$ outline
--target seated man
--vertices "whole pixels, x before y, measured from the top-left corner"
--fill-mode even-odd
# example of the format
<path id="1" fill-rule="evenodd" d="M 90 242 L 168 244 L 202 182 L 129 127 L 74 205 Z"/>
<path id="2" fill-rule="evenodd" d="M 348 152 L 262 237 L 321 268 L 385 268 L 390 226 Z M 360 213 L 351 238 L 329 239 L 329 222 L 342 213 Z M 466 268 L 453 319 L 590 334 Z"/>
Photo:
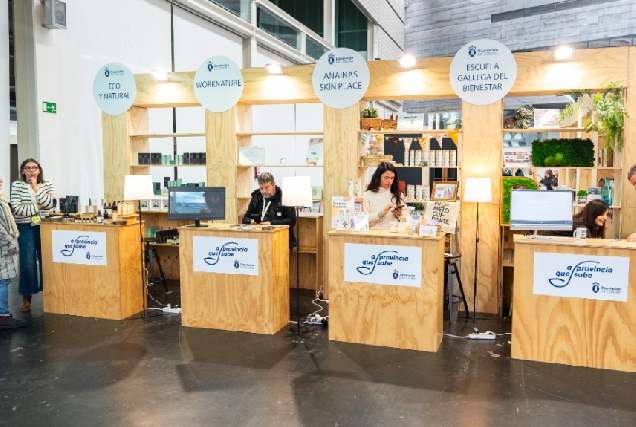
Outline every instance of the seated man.
<path id="1" fill-rule="evenodd" d="M 260 174 L 257 180 L 260 188 L 251 193 L 252 197 L 246 212 L 242 220 L 243 224 L 254 224 L 258 222 L 262 225 L 289 225 L 289 247 L 291 251 L 297 244 L 293 232 L 293 228 L 296 223 L 296 216 L 295 207 L 282 206 L 282 189 L 277 186 L 271 173 L 265 172 Z M 256 215 L 257 221 L 253 220 Z"/>

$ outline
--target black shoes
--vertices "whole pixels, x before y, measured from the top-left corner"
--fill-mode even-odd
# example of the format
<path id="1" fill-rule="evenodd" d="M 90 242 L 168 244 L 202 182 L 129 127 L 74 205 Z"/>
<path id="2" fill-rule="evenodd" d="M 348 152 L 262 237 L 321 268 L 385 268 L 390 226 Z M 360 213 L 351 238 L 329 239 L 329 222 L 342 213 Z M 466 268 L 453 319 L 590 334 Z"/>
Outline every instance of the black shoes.
<path id="1" fill-rule="evenodd" d="M 27 321 L 23 320 L 18 320 L 14 319 L 11 315 L 7 316 L 0 316 L 0 329 L 11 329 L 16 328 L 23 327 L 27 325 Z"/>

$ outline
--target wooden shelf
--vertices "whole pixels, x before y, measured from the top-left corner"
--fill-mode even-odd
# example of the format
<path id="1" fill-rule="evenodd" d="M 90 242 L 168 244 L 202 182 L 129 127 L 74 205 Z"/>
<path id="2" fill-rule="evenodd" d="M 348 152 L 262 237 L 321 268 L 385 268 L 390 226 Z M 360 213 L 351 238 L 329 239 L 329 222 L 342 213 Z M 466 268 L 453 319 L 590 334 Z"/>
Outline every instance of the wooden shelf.
<path id="1" fill-rule="evenodd" d="M 575 203 L 574 205 L 573 203 L 573 207 L 580 207 L 582 208 L 586 206 L 585 204 L 579 204 Z M 621 206 L 611 206 L 608 208 L 613 209 L 621 209 Z"/>
<path id="2" fill-rule="evenodd" d="M 397 168 L 409 168 L 430 169 L 461 169 L 461 167 L 457 166 L 443 166 L 445 167 L 439 166 L 440 167 L 436 166 L 431 167 L 427 166 L 405 166 L 397 165 L 393 165 Z M 359 169 L 366 169 L 372 167 L 378 167 L 376 166 L 359 166 Z"/>
<path id="3" fill-rule="evenodd" d="M 443 129 L 439 130 L 402 130 L 372 131 L 359 131 L 369 133 L 373 135 L 415 135 L 419 134 L 424 135 L 435 135 L 442 134 L 446 133 L 450 131 L 454 131 L 456 129 Z M 460 128 L 460 134 L 462 131 Z"/>
<path id="4" fill-rule="evenodd" d="M 140 168 L 151 167 L 206 167 L 206 165 L 205 164 L 187 165 L 169 165 L 155 164 L 141 165 L 135 164 L 131 164 L 130 167 Z"/>
<path id="5" fill-rule="evenodd" d="M 138 134 L 130 135 L 131 138 L 166 138 L 171 137 L 169 138 L 176 137 L 204 137 L 206 133 L 168 133 L 164 134 Z"/>
<path id="6" fill-rule="evenodd" d="M 150 242 L 149 241 L 149 245 L 152 246 L 171 247 L 179 247 L 179 244 L 164 243 Z"/>
<path id="7" fill-rule="evenodd" d="M 319 136 L 323 135 L 323 131 L 310 132 L 305 131 L 301 132 L 237 132 L 237 137 L 258 136 Z"/>
<path id="8" fill-rule="evenodd" d="M 321 168 L 324 166 L 322 165 L 285 165 L 276 164 L 272 165 L 266 165 L 262 164 L 256 165 L 251 165 L 237 164 L 237 167 L 249 168 L 254 167 L 264 167 L 271 168 L 275 167 L 280 168 Z"/>
<path id="9" fill-rule="evenodd" d="M 528 133 L 551 132 L 586 132 L 585 128 L 540 128 L 518 129 L 505 129 L 504 127 L 503 132 L 506 133 Z"/>
<path id="10" fill-rule="evenodd" d="M 304 254 L 315 254 L 317 253 L 317 249 L 315 248 L 300 248 L 299 251 L 299 253 Z M 295 249 L 291 252 L 294 253 L 296 252 L 296 249 Z"/>
<path id="11" fill-rule="evenodd" d="M 603 167 L 599 166 L 593 167 L 563 167 L 555 166 L 551 167 L 545 166 L 524 166 L 517 165 L 513 166 L 503 166 L 501 170 L 516 168 L 526 169 L 537 168 L 546 168 L 558 170 L 565 170 L 565 171 L 581 169 L 588 170 L 622 170 L 622 167 Z"/>

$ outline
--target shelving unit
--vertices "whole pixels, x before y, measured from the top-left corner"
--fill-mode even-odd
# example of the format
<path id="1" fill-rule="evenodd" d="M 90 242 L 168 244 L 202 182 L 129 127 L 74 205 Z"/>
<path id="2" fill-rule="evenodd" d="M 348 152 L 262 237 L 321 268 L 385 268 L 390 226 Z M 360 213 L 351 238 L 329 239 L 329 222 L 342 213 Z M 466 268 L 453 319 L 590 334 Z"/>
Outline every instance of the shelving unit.
<path id="1" fill-rule="evenodd" d="M 315 132 L 303 131 L 301 132 L 237 132 L 237 137 L 263 136 L 322 136 L 324 132 Z"/>
<path id="2" fill-rule="evenodd" d="M 164 134 L 131 134 L 129 138 L 166 138 L 187 137 L 204 137 L 206 133 L 166 133 Z"/>

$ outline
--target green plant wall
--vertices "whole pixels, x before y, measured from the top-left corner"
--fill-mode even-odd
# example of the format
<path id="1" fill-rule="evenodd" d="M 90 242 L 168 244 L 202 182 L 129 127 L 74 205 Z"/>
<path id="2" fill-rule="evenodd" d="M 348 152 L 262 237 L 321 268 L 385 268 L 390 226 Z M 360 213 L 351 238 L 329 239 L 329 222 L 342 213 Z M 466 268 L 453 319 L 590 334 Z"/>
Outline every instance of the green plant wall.
<path id="1" fill-rule="evenodd" d="M 565 167 L 594 167 L 594 143 L 589 139 L 583 139 L 577 138 L 575 139 L 566 139 L 536 140 L 532 142 L 532 158 L 533 166 L 538 167 L 546 167 L 545 160 L 550 157 L 555 158 L 557 154 L 561 154 L 565 163 Z"/>
<path id="2" fill-rule="evenodd" d="M 533 190 L 538 190 L 538 186 L 532 179 L 524 177 L 503 177 L 502 188 L 502 197 L 501 224 L 510 224 L 510 197 L 512 189 L 517 186 L 520 186 L 526 189 Z"/>

